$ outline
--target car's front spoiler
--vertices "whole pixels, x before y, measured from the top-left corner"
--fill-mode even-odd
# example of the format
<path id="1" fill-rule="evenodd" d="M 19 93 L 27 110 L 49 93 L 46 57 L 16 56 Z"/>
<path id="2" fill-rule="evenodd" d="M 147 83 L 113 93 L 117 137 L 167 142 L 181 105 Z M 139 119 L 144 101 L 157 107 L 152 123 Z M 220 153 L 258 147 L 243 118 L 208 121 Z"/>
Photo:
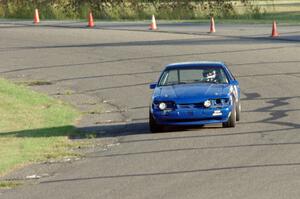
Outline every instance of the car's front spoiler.
<path id="1" fill-rule="evenodd" d="M 201 125 L 219 123 L 227 122 L 229 117 L 230 117 L 231 111 L 231 106 L 224 108 L 219 108 L 197 109 L 184 109 L 168 111 L 157 111 L 153 110 L 152 113 L 155 120 L 157 124 L 164 125 Z"/>

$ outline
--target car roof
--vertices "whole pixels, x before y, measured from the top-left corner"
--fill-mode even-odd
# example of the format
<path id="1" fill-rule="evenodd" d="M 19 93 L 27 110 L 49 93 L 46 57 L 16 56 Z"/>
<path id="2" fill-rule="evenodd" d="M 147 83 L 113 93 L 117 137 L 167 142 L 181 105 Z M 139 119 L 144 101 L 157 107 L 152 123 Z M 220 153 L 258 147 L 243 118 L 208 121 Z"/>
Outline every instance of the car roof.
<path id="1" fill-rule="evenodd" d="M 185 68 L 208 67 L 225 67 L 225 64 L 223 62 L 215 61 L 195 61 L 193 62 L 186 62 L 176 63 L 168 64 L 166 67 L 166 69 L 176 69 Z"/>

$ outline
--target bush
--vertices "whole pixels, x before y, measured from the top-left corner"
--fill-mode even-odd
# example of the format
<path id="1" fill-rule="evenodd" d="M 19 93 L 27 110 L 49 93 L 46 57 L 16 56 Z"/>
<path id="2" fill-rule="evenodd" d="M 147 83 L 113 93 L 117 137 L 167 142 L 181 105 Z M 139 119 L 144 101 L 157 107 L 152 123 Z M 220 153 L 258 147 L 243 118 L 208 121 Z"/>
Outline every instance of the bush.
<path id="1" fill-rule="evenodd" d="M 54 19 L 75 19 L 86 18 L 89 10 L 92 10 L 95 18 L 102 19 L 148 19 L 152 14 L 156 14 L 159 19 L 194 19 L 207 18 L 210 16 L 214 16 L 220 18 L 233 18 L 237 16 L 235 5 L 237 2 L 242 3 L 246 8 L 247 14 L 251 17 L 260 17 L 261 11 L 259 7 L 254 7 L 250 0 L 241 0 L 237 1 L 223 0 L 145 0 L 29 0 L 25 1 L 13 0 L 0 0 L 0 15 L 4 17 L 15 18 L 32 18 L 34 9 L 39 8 L 41 12 L 41 18 Z"/>

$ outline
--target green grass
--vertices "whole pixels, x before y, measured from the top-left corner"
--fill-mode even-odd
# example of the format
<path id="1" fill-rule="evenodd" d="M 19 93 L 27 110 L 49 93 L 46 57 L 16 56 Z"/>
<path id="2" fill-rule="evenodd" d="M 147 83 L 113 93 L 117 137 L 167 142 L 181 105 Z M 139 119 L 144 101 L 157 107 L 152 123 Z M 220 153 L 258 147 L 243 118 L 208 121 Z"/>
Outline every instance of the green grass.
<path id="1" fill-rule="evenodd" d="M 224 19 L 224 21 L 228 21 L 236 23 L 236 22 L 245 23 L 258 23 L 256 24 L 263 23 L 269 23 L 275 20 L 280 23 L 293 24 L 299 24 L 300 22 L 300 12 L 281 12 L 279 13 L 265 13 L 258 15 L 254 17 L 250 17 L 247 15 L 240 15 L 235 18 L 231 19 Z"/>
<path id="2" fill-rule="evenodd" d="M 0 189 L 7 189 L 14 188 L 23 184 L 23 182 L 19 181 L 0 181 Z"/>
<path id="3" fill-rule="evenodd" d="M 0 176 L 14 169 L 32 162 L 43 161 L 49 159 L 54 159 L 66 156 L 71 156 L 76 155 L 68 150 L 75 145 L 68 137 L 70 135 L 77 132 L 73 126 L 74 122 L 80 115 L 76 110 L 60 101 L 50 98 L 45 95 L 34 92 L 23 86 L 13 84 L 0 78 L 0 111 L 1 115 L 0 124 Z"/>
<path id="4" fill-rule="evenodd" d="M 252 18 L 246 15 L 240 15 L 235 17 L 229 18 L 221 18 L 215 17 L 215 19 L 216 23 L 221 24 L 270 24 L 275 20 L 280 24 L 296 25 L 300 25 L 300 12 L 293 12 L 285 13 L 287 12 L 283 13 L 269 13 L 263 14 L 260 16 L 256 18 Z M 173 23 L 181 22 L 185 22 L 196 23 L 205 24 L 209 23 L 210 19 L 206 18 L 207 19 L 202 19 L 182 20 L 174 20 L 170 21 L 162 20 L 158 20 L 158 24 L 160 22 L 175 22 Z"/>

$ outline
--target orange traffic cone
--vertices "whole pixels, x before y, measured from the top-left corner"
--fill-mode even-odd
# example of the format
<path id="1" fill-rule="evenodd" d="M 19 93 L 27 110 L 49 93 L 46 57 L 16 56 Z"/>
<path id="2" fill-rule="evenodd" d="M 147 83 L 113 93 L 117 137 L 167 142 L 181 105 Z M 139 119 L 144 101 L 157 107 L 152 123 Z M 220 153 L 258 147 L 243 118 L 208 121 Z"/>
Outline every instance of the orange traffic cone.
<path id="1" fill-rule="evenodd" d="M 150 26 L 149 27 L 150 30 L 157 30 L 157 26 L 156 22 L 155 17 L 156 16 L 152 15 L 152 22 Z"/>
<path id="2" fill-rule="evenodd" d="M 94 27 L 94 22 L 92 13 L 90 10 L 89 15 L 88 27 Z"/>
<path id="3" fill-rule="evenodd" d="M 34 22 L 34 24 L 38 24 L 40 22 L 38 9 L 35 9 Z"/>
<path id="4" fill-rule="evenodd" d="M 278 37 L 279 35 L 278 31 L 277 30 L 277 25 L 275 19 L 273 22 L 272 33 L 271 37 Z"/>
<path id="5" fill-rule="evenodd" d="M 210 24 L 210 33 L 215 33 L 216 32 L 214 19 L 215 18 L 211 17 Z"/>

